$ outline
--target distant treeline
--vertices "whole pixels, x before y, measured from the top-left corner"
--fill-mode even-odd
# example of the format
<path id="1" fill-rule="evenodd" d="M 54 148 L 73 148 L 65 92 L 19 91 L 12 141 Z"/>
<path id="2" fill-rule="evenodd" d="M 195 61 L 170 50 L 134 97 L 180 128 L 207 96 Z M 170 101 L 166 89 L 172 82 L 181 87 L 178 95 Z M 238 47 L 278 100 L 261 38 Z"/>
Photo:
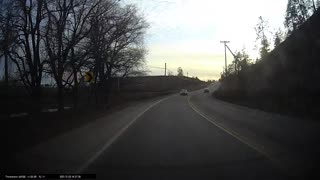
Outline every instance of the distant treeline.
<path id="1" fill-rule="evenodd" d="M 178 92 L 182 89 L 194 90 L 205 86 L 207 83 L 195 78 L 182 77 L 176 76 L 138 76 L 132 77 L 114 77 L 111 86 L 109 104 L 96 104 L 100 97 L 93 94 L 94 88 L 93 86 L 80 85 L 77 93 L 78 97 L 77 99 L 78 103 L 78 110 L 88 109 L 88 107 L 95 109 L 101 107 L 107 107 L 135 100 L 139 100 Z M 5 88 L 0 88 L 0 93 L 1 97 L 5 97 L 6 94 L 9 99 L 9 102 L 0 101 L 0 116 L 7 113 L 12 114 L 27 113 L 32 112 L 34 101 L 32 97 L 28 95 L 21 84 L 11 84 L 8 92 L 4 92 Z M 40 102 L 42 106 L 40 110 L 44 111 L 51 108 L 56 108 L 56 100 L 55 96 L 57 91 L 56 87 L 52 86 L 44 86 L 42 89 L 42 94 Z M 73 92 L 72 88 L 66 88 L 64 91 L 64 106 L 69 108 L 74 106 Z M 0 87 L 4 87 L 2 85 L 0 82 Z"/>
<path id="2" fill-rule="evenodd" d="M 216 96 L 226 100 L 235 101 L 252 106 L 260 107 L 260 108 L 273 111 L 286 112 L 290 114 L 296 114 L 310 116 L 315 116 L 320 107 L 320 85 L 319 81 L 320 77 L 320 10 L 318 9 L 315 13 L 288 36 L 285 41 L 280 44 L 272 51 L 252 65 L 248 65 L 241 68 L 236 71 L 229 72 L 221 76 L 221 88 L 215 94 Z"/>

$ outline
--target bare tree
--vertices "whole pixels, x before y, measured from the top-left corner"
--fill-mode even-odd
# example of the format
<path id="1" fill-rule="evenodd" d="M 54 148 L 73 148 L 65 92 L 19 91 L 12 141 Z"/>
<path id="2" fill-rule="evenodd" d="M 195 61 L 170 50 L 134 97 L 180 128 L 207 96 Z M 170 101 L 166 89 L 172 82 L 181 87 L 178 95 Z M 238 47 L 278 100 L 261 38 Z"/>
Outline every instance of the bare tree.
<path id="1" fill-rule="evenodd" d="M 129 48 L 127 49 L 122 51 L 117 55 L 114 67 L 112 74 L 112 77 L 119 77 L 119 76 L 123 77 L 131 75 L 144 75 L 147 71 L 139 68 L 143 67 L 144 62 L 145 50 L 144 48 Z"/>
<path id="2" fill-rule="evenodd" d="M 44 76 L 54 79 L 57 89 L 57 99 L 59 111 L 62 111 L 64 106 L 64 92 L 66 88 L 73 88 L 74 104 L 76 108 L 77 102 L 77 95 L 80 77 L 83 71 L 93 71 L 95 79 L 94 84 L 95 88 L 103 94 L 104 102 L 107 102 L 112 83 L 112 78 L 116 77 L 132 75 L 139 75 L 146 73 L 143 69 L 145 51 L 143 38 L 148 25 L 143 18 L 138 12 L 135 6 L 129 5 L 124 6 L 117 0 L 13 0 L 11 1 L 13 11 L 9 13 L 10 8 L 5 11 L 3 10 L 0 15 L 0 37 L 1 45 L 0 53 L 5 56 L 5 70 L 6 84 L 8 84 L 8 71 L 7 64 L 9 57 L 15 65 L 21 81 L 34 99 L 40 100 L 41 92 L 41 83 Z M 39 100 L 35 104 L 39 104 Z"/>
<path id="3" fill-rule="evenodd" d="M 3 98 L 2 99 L 5 104 L 4 109 L 5 107 L 5 112 L 9 112 L 9 100 L 10 102 L 9 95 L 9 79 L 10 75 L 9 70 L 9 66 L 13 64 L 10 58 L 10 53 L 12 50 L 14 46 L 17 37 L 17 33 L 14 26 L 15 22 L 15 11 L 13 7 L 13 1 L 3 1 L 1 2 L 0 3 L 0 59 L 1 61 L 3 57 L 4 59 L 4 91 L 5 97 Z"/>
<path id="4" fill-rule="evenodd" d="M 181 67 L 178 67 L 177 72 L 177 76 L 184 76 L 184 73 Z"/>
<path id="5" fill-rule="evenodd" d="M 91 50 L 94 63 L 93 72 L 94 70 L 95 78 L 96 100 L 101 99 L 105 102 L 108 102 L 110 92 L 112 85 L 112 77 L 119 75 L 125 76 L 135 67 L 140 65 L 144 57 L 143 38 L 148 25 L 142 17 L 138 13 L 136 8 L 130 5 L 122 7 L 115 1 L 108 1 L 100 6 L 91 20 L 92 26 L 92 30 L 89 37 Z M 98 97 L 98 95 L 105 98 Z"/>
<path id="6" fill-rule="evenodd" d="M 100 1 L 76 0 L 62 0 L 60 1 L 49 1 L 45 6 L 48 13 L 48 20 L 46 24 L 45 43 L 46 50 L 48 54 L 51 73 L 56 82 L 58 90 L 57 98 L 59 111 L 62 111 L 64 106 L 64 87 L 73 83 L 75 88 L 78 86 L 78 73 L 81 63 L 77 62 L 84 57 L 75 56 L 75 50 L 78 49 L 82 42 L 90 32 L 91 28 L 88 21 L 94 8 L 97 6 Z M 71 68 L 70 76 L 65 77 L 66 71 Z M 85 56 L 86 52 L 82 55 Z"/>
<path id="7" fill-rule="evenodd" d="M 9 63 L 9 57 L 17 37 L 17 33 L 14 26 L 15 22 L 15 12 L 13 8 L 13 1 L 6 2 L 6 1 L 1 3 L 0 11 L 0 58 L 4 56 L 4 75 L 5 85 L 6 89 L 8 89 L 9 81 L 9 65 L 11 61 Z"/>
<path id="8" fill-rule="evenodd" d="M 43 24 L 46 17 L 47 13 L 44 7 L 44 0 L 14 0 L 13 5 L 16 11 L 14 19 L 14 29 L 17 33 L 17 40 L 14 47 L 10 53 L 10 59 L 14 62 L 19 73 L 20 79 L 28 91 L 34 99 L 38 109 L 40 104 L 41 88 L 41 84 L 43 73 L 43 69 L 46 56 L 43 50 L 43 37 L 42 39 L 43 31 Z"/>

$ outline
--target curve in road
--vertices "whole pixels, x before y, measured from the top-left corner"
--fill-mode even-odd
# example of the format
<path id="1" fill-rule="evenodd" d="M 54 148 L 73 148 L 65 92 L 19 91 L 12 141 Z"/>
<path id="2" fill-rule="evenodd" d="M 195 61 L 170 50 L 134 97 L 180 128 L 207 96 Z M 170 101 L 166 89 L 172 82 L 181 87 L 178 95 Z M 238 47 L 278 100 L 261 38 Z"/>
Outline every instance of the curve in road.
<path id="1" fill-rule="evenodd" d="M 271 163 L 269 159 L 246 144 L 245 144 L 215 125 L 205 120 L 189 106 L 188 98 L 184 96 L 174 96 L 159 103 L 151 108 L 142 115 L 101 154 L 84 172 L 97 174 L 97 179 L 286 179 L 287 177 Z"/>

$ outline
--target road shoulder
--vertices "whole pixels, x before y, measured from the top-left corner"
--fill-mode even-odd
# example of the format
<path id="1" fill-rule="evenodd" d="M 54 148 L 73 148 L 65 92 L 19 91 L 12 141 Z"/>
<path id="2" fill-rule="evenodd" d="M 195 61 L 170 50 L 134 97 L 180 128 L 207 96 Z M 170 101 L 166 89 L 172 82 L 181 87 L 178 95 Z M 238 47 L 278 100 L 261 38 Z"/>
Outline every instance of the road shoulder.
<path id="1" fill-rule="evenodd" d="M 215 99 L 209 95 L 204 95 L 196 92 L 190 99 L 191 106 L 198 111 L 201 116 L 226 130 L 236 138 L 245 144 L 246 144 L 265 156 L 276 166 L 291 177 L 301 176 L 302 174 L 306 175 L 308 171 L 311 171 L 315 164 L 312 158 L 311 154 L 315 154 L 315 150 L 310 150 L 306 155 L 306 151 L 305 147 L 311 146 L 308 143 L 313 141 L 318 135 L 318 124 L 311 122 L 307 122 L 274 114 L 227 103 Z"/>

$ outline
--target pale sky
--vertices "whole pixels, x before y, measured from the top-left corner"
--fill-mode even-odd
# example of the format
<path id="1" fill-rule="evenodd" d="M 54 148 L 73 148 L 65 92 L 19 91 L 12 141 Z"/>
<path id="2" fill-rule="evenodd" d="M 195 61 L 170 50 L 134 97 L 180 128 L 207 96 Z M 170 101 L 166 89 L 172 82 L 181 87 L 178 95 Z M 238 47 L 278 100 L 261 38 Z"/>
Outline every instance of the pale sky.
<path id="1" fill-rule="evenodd" d="M 284 16 L 286 8 L 287 0 L 187 0 L 126 0 L 124 1 L 136 4 L 150 25 L 146 38 L 146 47 L 148 51 L 146 58 L 146 64 L 150 71 L 150 75 L 163 75 L 165 70 L 154 67 L 163 67 L 166 62 L 168 67 L 175 75 L 177 72 L 177 68 L 181 67 L 186 75 L 188 71 L 189 76 L 196 76 L 203 80 L 214 79 L 218 79 L 224 66 L 224 48 L 220 41 L 223 40 L 230 40 L 229 47 L 234 51 L 243 49 L 244 46 L 254 60 L 258 51 L 255 47 L 256 43 L 256 36 L 254 28 L 258 21 L 258 17 L 261 16 L 269 22 L 269 31 L 274 32 L 279 28 L 283 29 Z M 227 57 L 230 63 L 233 59 L 229 52 Z"/>

